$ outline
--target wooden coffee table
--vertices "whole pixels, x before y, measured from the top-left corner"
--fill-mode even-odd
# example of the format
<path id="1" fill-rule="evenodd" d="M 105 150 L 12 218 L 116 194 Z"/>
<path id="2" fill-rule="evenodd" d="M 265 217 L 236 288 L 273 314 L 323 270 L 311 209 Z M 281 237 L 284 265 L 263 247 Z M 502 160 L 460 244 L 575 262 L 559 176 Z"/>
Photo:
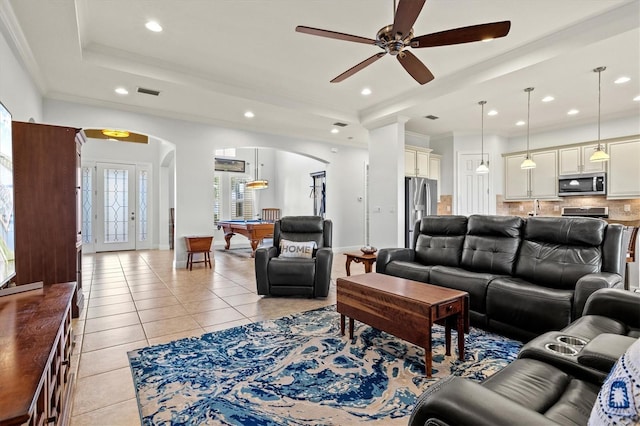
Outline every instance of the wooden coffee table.
<path id="1" fill-rule="evenodd" d="M 458 353 L 460 361 L 464 359 L 464 334 L 468 329 L 468 293 L 378 273 L 370 273 L 337 279 L 337 310 L 341 315 L 341 334 L 345 335 L 345 316 L 349 316 L 349 337 L 353 339 L 354 318 L 373 327 L 425 348 L 425 370 L 427 377 L 432 377 L 432 348 L 431 329 L 435 321 L 444 322 L 445 330 L 446 356 L 451 354 L 451 329 L 454 322 L 458 337 Z"/>

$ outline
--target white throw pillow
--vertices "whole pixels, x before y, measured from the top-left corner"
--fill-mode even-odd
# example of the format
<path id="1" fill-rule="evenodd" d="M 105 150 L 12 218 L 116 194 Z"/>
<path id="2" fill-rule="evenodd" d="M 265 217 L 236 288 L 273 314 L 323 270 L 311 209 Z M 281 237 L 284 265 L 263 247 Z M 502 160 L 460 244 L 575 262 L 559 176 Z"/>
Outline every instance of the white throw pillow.
<path id="1" fill-rule="evenodd" d="M 638 339 L 615 364 L 600 390 L 589 419 L 588 425 L 595 426 L 616 424 L 617 425 L 636 425 L 640 423 L 640 339 Z"/>
<path id="2" fill-rule="evenodd" d="M 306 258 L 310 259 L 313 255 L 313 251 L 316 246 L 316 241 L 296 242 L 283 239 L 280 242 L 280 253 L 279 257 L 288 258 Z"/>

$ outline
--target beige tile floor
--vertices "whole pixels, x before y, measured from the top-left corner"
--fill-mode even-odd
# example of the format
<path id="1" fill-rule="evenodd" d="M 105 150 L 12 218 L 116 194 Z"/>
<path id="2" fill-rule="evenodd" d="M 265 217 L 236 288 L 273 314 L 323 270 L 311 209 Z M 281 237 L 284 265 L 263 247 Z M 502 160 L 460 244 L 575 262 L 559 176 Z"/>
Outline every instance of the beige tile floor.
<path id="1" fill-rule="evenodd" d="M 104 253 L 84 255 L 82 269 L 85 306 L 79 318 L 73 321 L 75 340 L 72 365 L 77 367 L 71 422 L 72 426 L 87 425 L 136 425 L 140 423 L 132 380 L 126 352 L 134 349 L 258 321 L 270 319 L 335 303 L 335 278 L 346 275 L 343 254 L 334 253 L 331 291 L 325 299 L 261 297 L 256 294 L 253 259 L 246 252 L 214 250 L 213 256 L 213 269 L 206 268 L 201 264 L 195 265 L 192 271 L 172 268 L 173 251 L 150 250 Z M 364 272 L 361 265 L 353 264 L 353 274 Z"/>

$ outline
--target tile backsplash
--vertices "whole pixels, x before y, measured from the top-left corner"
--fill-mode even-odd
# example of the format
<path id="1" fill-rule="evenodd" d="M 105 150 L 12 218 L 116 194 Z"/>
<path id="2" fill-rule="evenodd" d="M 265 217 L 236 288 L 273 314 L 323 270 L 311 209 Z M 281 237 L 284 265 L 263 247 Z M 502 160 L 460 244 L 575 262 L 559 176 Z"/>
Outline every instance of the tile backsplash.
<path id="1" fill-rule="evenodd" d="M 577 197 L 565 197 L 558 201 L 552 201 L 540 200 L 540 209 L 538 214 L 544 216 L 560 216 L 562 207 L 609 207 L 609 219 L 627 221 L 640 220 L 640 199 L 608 200 L 604 197 L 575 196 Z M 496 213 L 500 215 L 504 215 L 527 216 L 530 211 L 533 211 L 533 200 L 521 202 L 504 202 L 502 195 L 496 196 Z"/>

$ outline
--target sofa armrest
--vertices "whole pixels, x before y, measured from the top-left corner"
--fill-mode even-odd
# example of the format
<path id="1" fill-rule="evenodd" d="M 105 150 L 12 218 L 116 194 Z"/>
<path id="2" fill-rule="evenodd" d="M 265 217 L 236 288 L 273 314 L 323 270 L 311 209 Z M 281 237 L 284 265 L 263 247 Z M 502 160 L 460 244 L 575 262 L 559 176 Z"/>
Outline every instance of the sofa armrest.
<path id="1" fill-rule="evenodd" d="M 578 280 L 575 288 L 572 318 L 575 319 L 583 315 L 584 308 L 587 300 L 595 291 L 606 288 L 613 288 L 622 282 L 622 277 L 615 273 L 602 272 L 600 273 L 594 273 L 585 275 Z"/>
<path id="2" fill-rule="evenodd" d="M 529 409 L 475 382 L 455 376 L 451 376 L 429 388 L 418 400 L 409 421 L 409 426 L 424 426 L 429 419 L 435 419 L 440 423 L 450 425 L 512 425 L 517 424 L 544 425 L 551 425 L 555 423 L 538 412 Z"/>
<path id="3" fill-rule="evenodd" d="M 333 255 L 332 249 L 328 247 L 317 249 L 316 256 L 316 271 L 315 276 L 314 297 L 326 297 L 328 293 L 330 284 Z"/>
<path id="4" fill-rule="evenodd" d="M 398 260 L 403 261 L 413 261 L 415 258 L 415 250 L 407 248 L 387 248 L 383 249 L 379 249 L 376 262 L 376 273 L 384 273 L 388 264 L 392 261 Z"/>
<path id="5" fill-rule="evenodd" d="M 577 358 L 579 363 L 598 370 L 608 373 L 619 359 L 637 339 L 629 336 L 625 336 L 614 334 L 604 333 L 597 336 L 586 344 L 579 353 Z"/>
<path id="6" fill-rule="evenodd" d="M 583 316 L 588 315 L 598 315 L 608 317 L 622 322 L 632 328 L 640 329 L 640 293 L 631 292 L 627 290 L 607 288 L 596 291 L 587 299 L 583 312 Z"/>
<path id="7" fill-rule="evenodd" d="M 277 256 L 277 248 L 272 246 L 273 247 L 262 247 L 257 249 L 255 253 L 255 271 L 257 287 L 257 295 L 269 295 L 268 266 L 270 259 Z"/>

